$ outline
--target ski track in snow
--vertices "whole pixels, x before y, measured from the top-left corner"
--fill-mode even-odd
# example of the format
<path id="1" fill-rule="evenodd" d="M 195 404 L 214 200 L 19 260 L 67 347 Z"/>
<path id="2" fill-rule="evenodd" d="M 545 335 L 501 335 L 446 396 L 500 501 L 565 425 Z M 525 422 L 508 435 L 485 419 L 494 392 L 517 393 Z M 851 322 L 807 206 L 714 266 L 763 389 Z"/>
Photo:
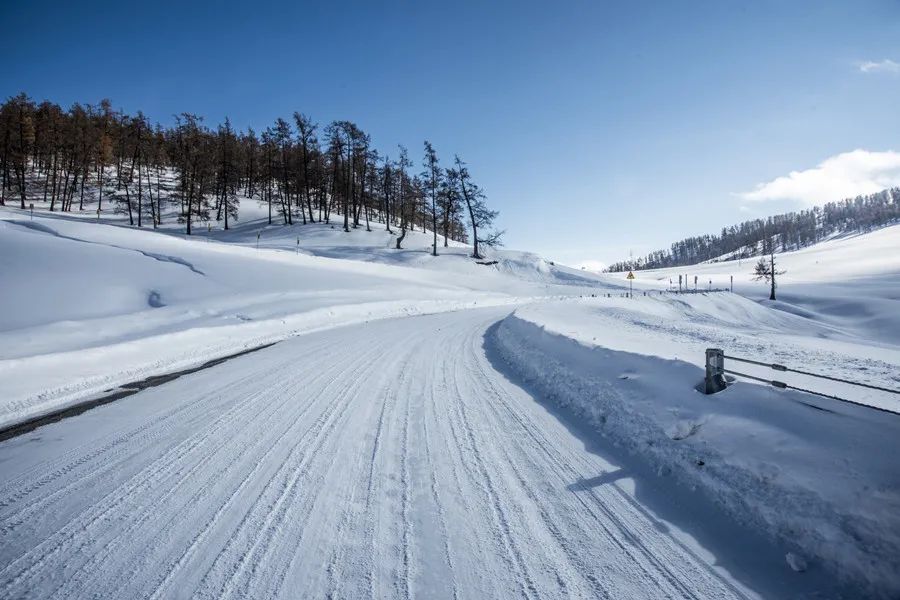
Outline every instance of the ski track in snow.
<path id="1" fill-rule="evenodd" d="M 741 587 L 667 531 L 635 498 L 613 483 L 572 491 L 572 484 L 602 475 L 608 466 L 533 398 L 492 368 L 483 348 L 484 331 L 509 310 L 487 309 L 377 322 L 307 335 L 149 390 L 2 444 L 8 457 L 0 465 L 0 597 L 69 598 L 77 597 L 228 598 L 310 597 L 477 598 L 491 597 L 722 598 L 746 597 Z M 28 438 L 42 437 L 40 454 L 29 454 Z"/>

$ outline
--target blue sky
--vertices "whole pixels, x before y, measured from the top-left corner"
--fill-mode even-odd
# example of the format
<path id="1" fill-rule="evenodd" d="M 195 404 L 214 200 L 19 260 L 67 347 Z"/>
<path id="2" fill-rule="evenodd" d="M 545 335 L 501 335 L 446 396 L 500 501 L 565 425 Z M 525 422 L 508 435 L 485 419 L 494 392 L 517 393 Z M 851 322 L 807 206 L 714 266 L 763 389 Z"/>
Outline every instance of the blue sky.
<path id="1" fill-rule="evenodd" d="M 5 2 L 0 9 L 4 30 L 0 45 L 5 60 L 0 95 L 22 92 L 65 105 L 110 97 L 115 106 L 168 123 L 175 112 L 196 112 L 214 126 L 228 114 L 236 126 L 260 128 L 299 109 L 320 122 L 348 118 L 370 133 L 378 149 L 394 154 L 397 142 L 407 145 L 418 160 L 424 138 L 433 142 L 445 164 L 459 152 L 500 213 L 508 247 L 533 250 L 569 264 L 590 260 L 607 262 L 646 252 L 691 234 L 714 232 L 724 225 L 832 199 L 831 195 L 900 182 L 900 146 L 900 4 L 894 1 L 800 2 L 546 2 L 526 0 L 519 2 L 410 3 L 244 2 L 239 3 Z"/>

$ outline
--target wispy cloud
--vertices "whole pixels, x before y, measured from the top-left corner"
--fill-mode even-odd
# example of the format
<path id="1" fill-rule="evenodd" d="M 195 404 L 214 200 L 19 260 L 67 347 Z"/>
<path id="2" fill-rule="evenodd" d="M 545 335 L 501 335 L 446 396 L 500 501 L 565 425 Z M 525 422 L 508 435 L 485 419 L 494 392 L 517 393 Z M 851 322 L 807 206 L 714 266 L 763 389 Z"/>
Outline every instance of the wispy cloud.
<path id="1" fill-rule="evenodd" d="M 880 61 L 866 61 L 858 63 L 859 70 L 864 73 L 883 73 L 900 74 L 900 64 L 889 59 L 885 59 Z"/>
<path id="2" fill-rule="evenodd" d="M 603 271 L 607 266 L 607 264 L 601 261 L 588 259 L 590 260 L 583 260 L 575 263 L 573 266 L 575 268 L 598 273 Z"/>
<path id="3" fill-rule="evenodd" d="M 737 194 L 744 200 L 754 202 L 781 200 L 796 200 L 809 206 L 859 195 L 875 193 L 889 187 L 900 186 L 900 153 L 892 151 L 876 152 L 858 149 L 828 158 L 813 168 L 801 171 L 795 171 L 767 182 L 758 184 L 753 191 Z"/>

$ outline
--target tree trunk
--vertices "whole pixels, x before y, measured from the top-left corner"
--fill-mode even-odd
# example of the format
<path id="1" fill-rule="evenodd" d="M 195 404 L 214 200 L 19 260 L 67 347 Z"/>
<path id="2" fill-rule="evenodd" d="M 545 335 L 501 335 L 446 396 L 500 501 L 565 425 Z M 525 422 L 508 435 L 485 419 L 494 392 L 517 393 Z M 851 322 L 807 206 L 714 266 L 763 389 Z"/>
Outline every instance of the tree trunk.
<path id="1" fill-rule="evenodd" d="M 82 175 L 80 183 L 80 197 L 79 210 L 83 212 L 84 192 L 84 187 L 85 181 L 87 178 L 88 171 L 86 163 L 82 172 Z"/>
<path id="2" fill-rule="evenodd" d="M 228 197 L 227 184 L 225 194 L 223 201 L 224 205 L 225 203 L 224 218 L 224 230 L 229 230 L 228 216 L 229 210 L 228 201 Z"/>
<path id="3" fill-rule="evenodd" d="M 187 235 L 191 235 L 191 222 L 193 203 L 193 182 L 189 180 L 188 185 L 188 192 L 186 205 L 187 209 L 186 214 L 186 231 Z"/>
<path id="4" fill-rule="evenodd" d="M 142 227 L 143 197 L 143 188 L 141 168 L 140 162 L 139 161 L 137 166 L 138 176 L 138 228 Z"/>
<path id="5" fill-rule="evenodd" d="M 24 210 L 26 206 L 26 187 L 24 169 L 24 165 L 20 170 L 18 167 L 15 169 L 17 173 L 17 177 L 19 181 L 20 193 L 20 207 Z"/>
<path id="6" fill-rule="evenodd" d="M 157 164 L 156 172 L 157 194 L 156 203 L 157 201 L 157 207 L 156 211 L 157 219 L 157 224 L 161 224 L 161 191 L 160 172 L 160 168 Z"/>
<path id="7" fill-rule="evenodd" d="M 464 181 L 460 181 L 461 187 L 470 217 L 471 224 L 473 231 L 473 252 L 472 257 L 476 259 L 480 259 L 482 258 L 478 251 L 478 246 L 477 225 L 472 206 L 472 202 L 466 189 Z"/>
<path id="8" fill-rule="evenodd" d="M 432 186 L 432 213 L 433 235 L 433 256 L 437 256 L 437 219 L 436 206 L 435 189 L 435 185 L 433 181 Z"/>
<path id="9" fill-rule="evenodd" d="M 349 209 L 350 195 L 352 190 L 351 185 L 353 175 L 352 172 L 353 167 L 352 162 L 352 154 L 348 153 L 348 174 L 347 191 L 343 201 L 344 231 L 350 233 L 349 224 Z"/>
<path id="10" fill-rule="evenodd" d="M 310 196 L 308 169 L 308 155 L 305 141 L 302 148 L 303 152 L 303 172 L 304 184 L 305 198 L 309 214 L 309 222 L 314 222 L 312 204 Z"/>
<path id="11" fill-rule="evenodd" d="M 98 205 L 97 210 L 99 214 L 102 208 L 102 204 L 103 184 L 105 167 L 101 164 L 99 165 L 98 182 L 99 191 L 98 196 Z"/>
<path id="12" fill-rule="evenodd" d="M 776 287 L 776 282 L 775 280 L 776 276 L 774 258 L 774 254 L 771 254 L 770 257 L 771 279 L 771 283 L 770 300 L 776 300 L 776 295 L 775 291 Z"/>
<path id="13" fill-rule="evenodd" d="M 442 226 L 444 240 L 443 244 L 445 248 L 448 247 L 449 227 L 451 206 L 450 202 L 447 202 L 444 207 L 444 216 Z"/>

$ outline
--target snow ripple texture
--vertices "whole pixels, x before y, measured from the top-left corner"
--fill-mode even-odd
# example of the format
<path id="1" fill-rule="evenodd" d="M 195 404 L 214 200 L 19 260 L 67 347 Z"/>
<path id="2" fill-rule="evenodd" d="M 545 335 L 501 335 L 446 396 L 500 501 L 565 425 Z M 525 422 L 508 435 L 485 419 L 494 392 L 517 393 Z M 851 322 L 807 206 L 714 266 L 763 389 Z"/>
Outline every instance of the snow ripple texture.
<path id="1" fill-rule="evenodd" d="M 572 486 L 608 472 L 611 467 L 522 389 L 494 369 L 484 347 L 485 332 L 507 312 L 497 308 L 383 321 L 302 336 L 5 442 L 0 470 L 0 598 L 269 598 L 324 597 L 347 598 L 729 598 L 754 596 L 707 557 L 670 532 L 632 496 L 616 485 Z"/>

